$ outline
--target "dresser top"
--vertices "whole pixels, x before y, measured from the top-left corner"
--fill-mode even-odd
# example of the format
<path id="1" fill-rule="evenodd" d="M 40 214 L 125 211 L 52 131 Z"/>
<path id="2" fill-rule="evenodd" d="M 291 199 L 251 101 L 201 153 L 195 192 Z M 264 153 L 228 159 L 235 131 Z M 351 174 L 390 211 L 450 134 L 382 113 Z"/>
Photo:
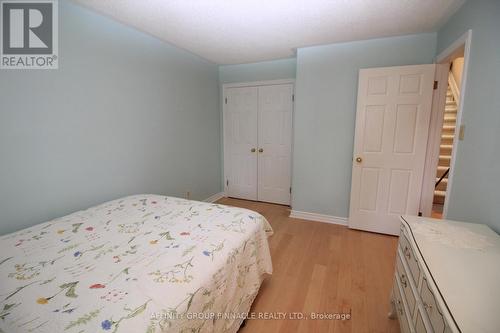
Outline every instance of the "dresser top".
<path id="1" fill-rule="evenodd" d="M 455 321 L 462 332 L 500 332 L 500 236 L 485 225 L 411 216 L 402 216 L 402 221 L 409 226 L 410 236 L 413 240 Z"/>

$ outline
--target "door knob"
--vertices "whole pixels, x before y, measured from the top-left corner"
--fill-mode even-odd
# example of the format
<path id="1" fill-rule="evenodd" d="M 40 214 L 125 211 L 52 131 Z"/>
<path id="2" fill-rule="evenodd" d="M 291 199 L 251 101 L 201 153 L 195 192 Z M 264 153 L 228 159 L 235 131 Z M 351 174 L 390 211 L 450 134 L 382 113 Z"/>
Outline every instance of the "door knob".
<path id="1" fill-rule="evenodd" d="M 257 149 L 253 148 L 251 150 L 252 153 L 256 152 L 256 150 Z"/>
<path id="2" fill-rule="evenodd" d="M 362 162 L 362 158 L 361 157 L 357 157 L 356 160 L 357 163 L 361 163 Z"/>
<path id="3" fill-rule="evenodd" d="M 259 148 L 258 152 L 259 150 L 259 153 L 262 153 L 264 150 L 261 148 Z"/>

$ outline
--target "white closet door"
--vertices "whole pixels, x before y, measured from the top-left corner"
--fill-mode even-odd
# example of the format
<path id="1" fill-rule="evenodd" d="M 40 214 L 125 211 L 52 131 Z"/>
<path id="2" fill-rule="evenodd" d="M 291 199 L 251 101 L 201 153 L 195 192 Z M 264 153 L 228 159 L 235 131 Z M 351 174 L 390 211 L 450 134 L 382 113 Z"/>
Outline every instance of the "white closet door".
<path id="1" fill-rule="evenodd" d="M 259 150 L 258 163 L 258 200 L 268 202 L 283 204 L 290 204 L 291 166 L 291 145 L 292 113 L 293 103 L 292 105 L 293 87 L 290 83 L 282 85 L 272 85 L 259 87 L 259 107 L 258 146 Z"/>
<path id="2" fill-rule="evenodd" d="M 226 145 L 225 160 L 226 192 L 228 196 L 233 197 L 251 200 L 257 200 L 257 150 L 258 97 L 258 87 L 242 87 L 240 88 L 230 88 L 226 89 L 227 104 L 225 110 L 225 137 Z"/>
<path id="3" fill-rule="evenodd" d="M 399 231 L 399 216 L 404 214 L 417 215 L 419 206 L 431 109 L 435 65 L 419 65 L 397 67 L 364 69 L 360 70 L 359 80 L 351 192 L 349 227 L 382 233 L 397 235 Z"/>

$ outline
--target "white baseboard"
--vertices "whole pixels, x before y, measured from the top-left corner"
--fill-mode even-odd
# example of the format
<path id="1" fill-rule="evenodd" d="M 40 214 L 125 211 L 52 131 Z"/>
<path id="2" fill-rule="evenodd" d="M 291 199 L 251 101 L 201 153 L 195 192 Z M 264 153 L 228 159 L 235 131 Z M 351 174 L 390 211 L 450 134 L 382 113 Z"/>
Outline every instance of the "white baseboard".
<path id="1" fill-rule="evenodd" d="M 217 193 L 204 200 L 203 201 L 212 203 L 222 198 L 226 197 L 226 196 L 225 192 L 220 192 L 218 193 Z"/>
<path id="2" fill-rule="evenodd" d="M 334 224 L 347 226 L 348 224 L 348 218 L 342 217 L 338 217 L 330 215 L 321 214 L 301 211 L 291 210 L 290 212 L 290 216 L 291 218 L 295 218 L 314 221 Z"/>

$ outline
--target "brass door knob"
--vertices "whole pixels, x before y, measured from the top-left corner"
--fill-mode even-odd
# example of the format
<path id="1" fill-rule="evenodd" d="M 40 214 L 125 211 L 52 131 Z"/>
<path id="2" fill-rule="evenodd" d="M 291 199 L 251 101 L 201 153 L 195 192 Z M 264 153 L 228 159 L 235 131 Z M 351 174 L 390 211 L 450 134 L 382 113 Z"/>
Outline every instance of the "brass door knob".
<path id="1" fill-rule="evenodd" d="M 357 163 L 361 163 L 362 162 L 362 158 L 361 157 L 357 157 L 356 160 Z"/>
<path id="2" fill-rule="evenodd" d="M 253 148 L 251 150 L 252 153 L 256 152 L 256 150 L 257 149 Z"/>
<path id="3" fill-rule="evenodd" d="M 264 150 L 261 148 L 259 148 L 258 152 L 259 150 L 259 153 L 262 153 Z"/>

